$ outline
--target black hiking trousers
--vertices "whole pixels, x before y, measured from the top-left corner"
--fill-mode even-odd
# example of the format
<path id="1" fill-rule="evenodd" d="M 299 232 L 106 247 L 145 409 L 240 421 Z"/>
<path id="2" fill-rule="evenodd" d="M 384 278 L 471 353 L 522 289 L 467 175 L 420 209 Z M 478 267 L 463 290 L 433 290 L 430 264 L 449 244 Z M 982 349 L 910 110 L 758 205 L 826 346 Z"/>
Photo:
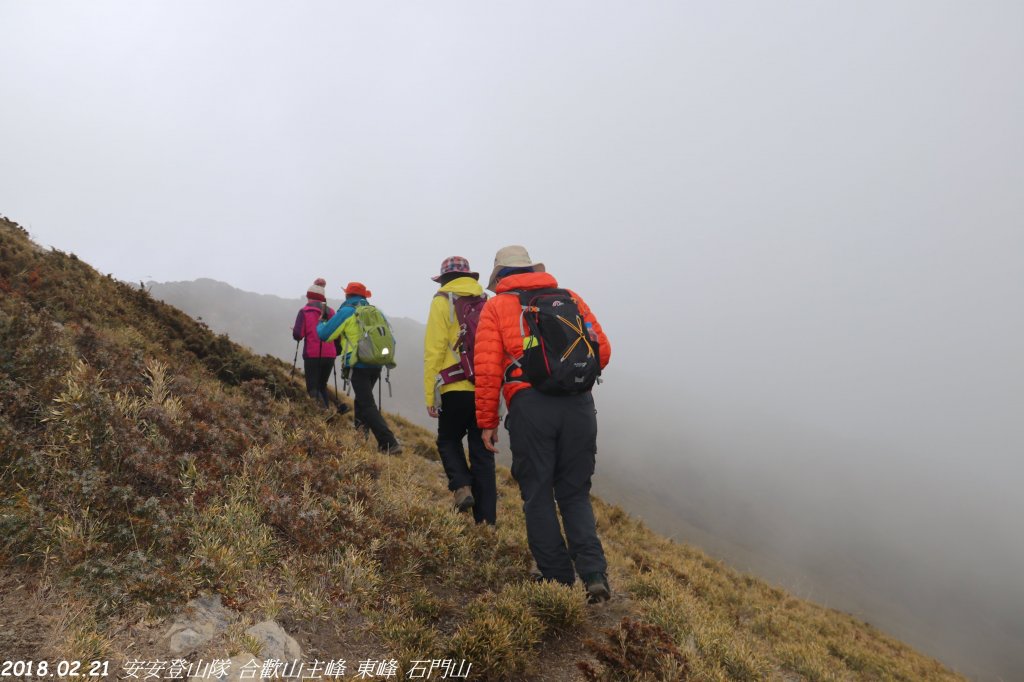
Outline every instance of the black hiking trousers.
<path id="1" fill-rule="evenodd" d="M 327 388 L 334 364 L 334 358 L 303 358 L 304 370 L 307 392 L 312 399 L 328 408 L 330 404 Z"/>
<path id="2" fill-rule="evenodd" d="M 363 433 L 372 432 L 378 443 L 378 449 L 385 451 L 398 445 L 396 438 L 378 409 L 374 396 L 374 388 L 380 379 L 382 368 L 378 367 L 352 367 L 350 373 L 350 380 L 354 393 L 354 423 L 356 428 Z"/>
<path id="3" fill-rule="evenodd" d="M 477 427 L 475 411 L 475 391 L 451 391 L 441 394 L 441 409 L 438 419 L 437 446 L 443 466 L 449 482 L 449 490 L 454 491 L 470 485 L 474 499 L 473 514 L 475 522 L 495 525 L 497 497 L 494 454 L 487 450 L 482 441 L 482 431 Z M 468 438 L 468 460 L 463 444 L 463 438 Z"/>
<path id="4" fill-rule="evenodd" d="M 593 573 L 607 573 L 607 565 L 602 545 L 596 531 L 596 523 L 590 498 L 591 479 L 595 469 L 597 425 L 595 404 L 591 393 L 569 396 L 550 396 L 529 388 L 516 393 L 512 400 L 505 423 L 509 431 L 512 456 L 512 474 L 520 487 L 529 546 L 543 578 L 573 585 L 577 574 L 583 577 Z M 559 525 L 559 513 L 565 529 L 564 538 Z"/>

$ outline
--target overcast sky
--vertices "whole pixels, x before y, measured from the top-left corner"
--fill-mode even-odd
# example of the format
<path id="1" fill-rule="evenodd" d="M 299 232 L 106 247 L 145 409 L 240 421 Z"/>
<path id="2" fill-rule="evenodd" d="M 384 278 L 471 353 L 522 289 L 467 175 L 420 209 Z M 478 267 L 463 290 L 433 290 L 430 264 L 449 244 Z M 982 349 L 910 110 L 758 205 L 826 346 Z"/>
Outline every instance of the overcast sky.
<path id="1" fill-rule="evenodd" d="M 1021 2 L 482 2 L 0 2 L 0 212 L 26 225 L 39 242 L 71 252 L 126 281 L 216 278 L 247 290 L 296 298 L 316 276 L 326 277 L 332 301 L 349 279 L 364 280 L 387 313 L 424 320 L 440 260 L 458 253 L 487 274 L 498 246 L 521 242 L 565 284 L 581 292 L 608 328 L 615 351 L 604 392 L 616 392 L 619 408 L 601 419 L 619 433 L 666 433 L 690 451 L 659 444 L 629 455 L 655 468 L 663 458 L 720 463 L 732 478 L 766 476 L 779 461 L 840 486 L 835 494 L 885 511 L 884 525 L 914 535 L 935 518 L 968 517 L 979 565 L 998 553 L 1001 571 L 1024 573 L 1021 484 L 1024 468 L 1024 8 Z M 743 440 L 735 425 L 771 425 Z M 953 482 L 965 486 L 953 502 L 942 496 Z"/>

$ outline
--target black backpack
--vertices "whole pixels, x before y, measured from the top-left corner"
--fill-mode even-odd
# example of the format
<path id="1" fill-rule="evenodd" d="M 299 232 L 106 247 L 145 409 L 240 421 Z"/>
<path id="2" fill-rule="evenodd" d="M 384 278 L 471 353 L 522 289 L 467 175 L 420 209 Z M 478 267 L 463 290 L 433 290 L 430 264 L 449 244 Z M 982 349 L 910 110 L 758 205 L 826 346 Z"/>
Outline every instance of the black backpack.
<path id="1" fill-rule="evenodd" d="M 518 295 L 522 311 L 523 333 L 523 356 L 512 364 L 522 370 L 524 379 L 540 392 L 552 395 L 574 395 L 590 391 L 601 373 L 599 346 L 597 335 L 584 320 L 576 299 L 565 289 L 540 289 L 535 290 L 510 292 Z"/>

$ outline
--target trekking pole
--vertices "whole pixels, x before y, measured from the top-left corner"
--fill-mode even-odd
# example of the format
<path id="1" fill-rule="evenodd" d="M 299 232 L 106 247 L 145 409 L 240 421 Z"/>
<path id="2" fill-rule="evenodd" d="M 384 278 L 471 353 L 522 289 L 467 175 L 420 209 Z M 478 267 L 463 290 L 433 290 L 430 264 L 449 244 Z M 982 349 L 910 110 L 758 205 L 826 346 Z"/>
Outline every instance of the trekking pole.
<path id="1" fill-rule="evenodd" d="M 295 369 L 296 371 L 297 362 L 300 340 L 296 340 L 296 346 L 291 373 L 291 376 L 294 377 Z"/>

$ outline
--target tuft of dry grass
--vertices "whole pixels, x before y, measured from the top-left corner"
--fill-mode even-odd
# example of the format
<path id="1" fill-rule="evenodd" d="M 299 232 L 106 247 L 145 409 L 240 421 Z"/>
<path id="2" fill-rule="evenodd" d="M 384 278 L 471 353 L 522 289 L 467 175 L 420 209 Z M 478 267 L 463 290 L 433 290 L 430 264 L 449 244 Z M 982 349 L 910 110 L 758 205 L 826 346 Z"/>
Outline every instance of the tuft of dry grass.
<path id="1" fill-rule="evenodd" d="M 246 477 L 238 477 L 232 481 L 226 497 L 212 502 L 200 511 L 193 504 L 191 510 L 193 517 L 188 523 L 190 569 L 200 578 L 200 586 L 234 597 L 244 586 L 248 575 L 260 575 L 265 567 L 274 565 L 275 539 L 270 528 L 263 523 L 261 509 L 252 497 L 253 492 Z"/>
<path id="2" fill-rule="evenodd" d="M 54 631 L 55 639 L 47 646 L 50 656 L 58 660 L 84 661 L 108 660 L 115 652 L 115 645 L 111 637 L 103 631 L 102 623 L 97 619 L 97 609 L 95 604 L 65 595 L 60 621 Z"/>
<path id="3" fill-rule="evenodd" d="M 605 682 L 637 680 L 662 680 L 668 682 L 681 682 L 689 676 L 689 667 L 686 659 L 677 647 L 673 638 L 663 629 L 653 624 L 638 622 L 626 617 L 616 627 L 603 629 L 601 639 L 589 639 L 584 643 L 594 654 L 600 663 L 600 669 L 584 661 L 578 665 L 588 682 Z"/>

